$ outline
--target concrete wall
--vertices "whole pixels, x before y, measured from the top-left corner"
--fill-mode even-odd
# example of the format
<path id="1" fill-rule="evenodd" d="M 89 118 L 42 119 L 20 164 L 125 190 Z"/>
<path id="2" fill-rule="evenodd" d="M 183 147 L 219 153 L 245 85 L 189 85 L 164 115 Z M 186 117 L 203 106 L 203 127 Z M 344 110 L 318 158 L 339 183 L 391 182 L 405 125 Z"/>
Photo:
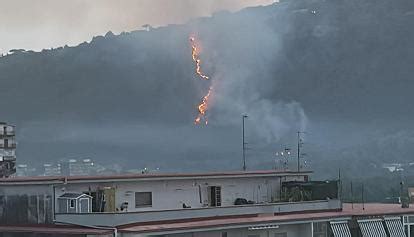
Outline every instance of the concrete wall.
<path id="1" fill-rule="evenodd" d="M 169 220 L 192 218 L 197 218 L 217 216 L 242 215 L 264 213 L 284 213 L 302 211 L 320 210 L 321 211 L 326 210 L 339 209 L 342 203 L 338 200 L 330 200 L 328 201 L 318 201 L 294 203 L 280 203 L 257 205 L 235 206 L 228 207 L 179 209 L 175 210 L 138 212 L 118 213 L 91 213 L 69 214 L 56 214 L 56 220 L 63 222 L 86 225 L 114 226 L 132 223 L 143 222 Z"/>
<path id="2" fill-rule="evenodd" d="M 218 230 L 208 231 L 203 231 L 184 233 L 177 234 L 155 235 L 126 233 L 122 233 L 120 237 L 144 237 L 148 236 L 169 237 L 222 237 L 223 232 L 227 232 L 227 237 L 247 237 L 251 236 L 264 237 L 274 237 L 276 233 L 286 233 L 288 237 L 312 237 L 311 223 L 303 223 L 305 224 L 300 224 L 280 225 L 279 228 L 274 229 L 262 230 L 256 230 L 252 231 L 247 228 L 229 229 Z"/>

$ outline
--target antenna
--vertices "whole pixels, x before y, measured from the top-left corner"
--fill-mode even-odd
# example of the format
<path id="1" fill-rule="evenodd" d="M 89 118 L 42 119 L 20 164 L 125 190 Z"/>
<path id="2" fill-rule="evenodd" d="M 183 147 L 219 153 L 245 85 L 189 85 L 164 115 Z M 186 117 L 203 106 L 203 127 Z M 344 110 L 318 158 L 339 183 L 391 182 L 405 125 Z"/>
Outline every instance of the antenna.
<path id="1" fill-rule="evenodd" d="M 301 136 L 301 134 L 305 134 L 306 133 L 302 131 L 298 131 L 297 134 L 297 172 L 300 172 L 300 158 L 301 156 L 300 149 L 304 143 L 303 142 Z"/>
<path id="2" fill-rule="evenodd" d="M 242 148 L 243 164 L 243 171 L 246 171 L 246 145 L 247 143 L 245 141 L 245 119 L 249 116 L 245 115 L 242 115 Z"/>

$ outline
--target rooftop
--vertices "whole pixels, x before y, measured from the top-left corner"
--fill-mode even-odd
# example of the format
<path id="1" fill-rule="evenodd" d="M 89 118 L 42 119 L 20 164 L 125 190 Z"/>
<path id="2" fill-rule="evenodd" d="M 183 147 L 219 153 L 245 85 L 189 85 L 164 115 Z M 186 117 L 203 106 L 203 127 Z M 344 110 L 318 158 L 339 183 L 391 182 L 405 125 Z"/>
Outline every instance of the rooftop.
<path id="1" fill-rule="evenodd" d="M 75 199 L 79 198 L 83 196 L 85 196 L 89 197 L 91 196 L 81 193 L 66 193 L 58 197 L 60 198 Z"/>
<path id="2" fill-rule="evenodd" d="M 0 185 L 30 184 L 65 183 L 96 182 L 119 181 L 146 180 L 182 179 L 207 178 L 239 177 L 255 177 L 276 176 L 303 175 L 307 175 L 313 173 L 310 171 L 301 171 L 299 172 L 293 171 L 263 170 L 259 171 L 237 171 L 217 172 L 195 173 L 162 173 L 140 174 L 107 175 L 99 176 L 45 176 L 23 177 L 0 178 Z"/>
<path id="3" fill-rule="evenodd" d="M 247 227 L 265 225 L 271 224 L 272 225 L 307 222 L 311 220 L 344 220 L 352 218 L 359 218 L 406 215 L 414 215 L 414 207 L 404 208 L 397 204 L 390 204 L 370 203 L 365 205 L 365 210 L 362 204 L 344 204 L 342 210 L 310 212 L 299 212 L 287 214 L 259 215 L 261 214 L 218 217 L 199 218 L 187 219 L 181 219 L 166 221 L 140 222 L 131 224 L 118 226 L 117 228 L 119 232 L 145 233 L 150 232 L 154 233 L 161 232 L 182 231 L 198 229 L 212 229 L 217 228 L 221 229 Z M 70 225 L 0 225 L 0 232 L 15 233 L 41 233 L 45 234 L 49 233 L 60 234 L 81 234 L 100 235 L 111 234 L 113 230 L 109 229 L 90 228 Z"/>
<path id="4" fill-rule="evenodd" d="M 178 220 L 167 222 L 138 223 L 129 225 L 119 226 L 119 232 L 134 232 L 138 233 L 153 232 L 160 232 L 193 229 L 216 228 L 224 228 L 229 227 L 234 228 L 234 226 L 249 226 L 261 224 L 274 224 L 315 220 L 348 219 L 355 217 L 380 216 L 402 215 L 407 214 L 414 215 L 414 207 L 406 208 L 401 208 L 401 205 L 397 204 L 387 204 L 372 203 L 368 204 L 365 204 L 365 209 L 362 208 L 362 204 L 353 204 L 353 208 L 351 204 L 344 204 L 342 210 L 338 210 L 308 213 L 304 212 L 299 212 L 288 214 L 279 214 L 260 216 L 262 215 L 247 215 L 219 218 L 205 218 Z"/>

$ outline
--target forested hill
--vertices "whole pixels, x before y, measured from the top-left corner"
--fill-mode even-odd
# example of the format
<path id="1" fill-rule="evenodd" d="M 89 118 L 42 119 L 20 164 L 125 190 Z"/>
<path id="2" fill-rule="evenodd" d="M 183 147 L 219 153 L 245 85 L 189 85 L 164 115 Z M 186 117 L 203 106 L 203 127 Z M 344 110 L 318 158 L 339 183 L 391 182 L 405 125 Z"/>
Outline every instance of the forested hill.
<path id="1" fill-rule="evenodd" d="M 16 124 L 20 134 L 19 154 L 23 161 L 38 160 L 53 160 L 59 157 L 85 155 L 108 161 L 115 157 L 122 161 L 141 165 L 151 163 L 149 158 L 132 159 L 132 157 L 150 157 L 164 161 L 166 154 L 171 165 L 194 167 L 196 163 L 175 165 L 174 160 L 189 157 L 199 157 L 208 164 L 208 160 L 227 161 L 233 164 L 239 155 L 239 116 L 245 112 L 251 114 L 251 133 L 269 153 L 252 153 L 257 164 L 273 161 L 271 146 L 298 129 L 312 130 L 319 146 L 329 145 L 329 149 L 344 148 L 340 141 L 348 142 L 359 132 L 366 132 L 356 139 L 360 148 L 367 134 L 396 133 L 407 127 L 397 127 L 414 118 L 414 79 L 414 2 L 409 0 L 286 0 L 269 6 L 249 8 L 236 13 L 218 12 L 211 17 L 195 19 L 183 25 L 175 25 L 114 35 L 110 32 L 74 47 L 64 47 L 36 52 L 21 50 L 0 58 L 0 119 Z M 208 115 L 212 129 L 205 128 L 194 131 L 192 121 L 197 113 L 196 108 L 211 82 L 216 89 Z M 204 72 L 211 77 L 211 81 L 203 81 L 195 76 L 189 39 L 194 34 L 201 47 L 200 55 Z M 338 144 L 333 144 L 319 129 L 326 123 L 335 128 L 327 132 L 332 137 L 340 137 Z M 227 136 L 225 141 L 215 141 L 214 127 Z M 374 123 L 381 125 L 381 131 L 368 131 Z M 189 143 L 184 139 L 203 141 L 203 145 Z M 135 131 L 125 128 L 124 124 L 134 124 Z M 181 134 L 181 138 L 175 141 L 170 133 Z M 172 142 L 173 149 L 165 145 Z M 125 140 L 132 144 L 125 147 Z M 390 160 L 401 159 L 391 156 Z M 381 153 L 382 148 L 373 152 Z"/>

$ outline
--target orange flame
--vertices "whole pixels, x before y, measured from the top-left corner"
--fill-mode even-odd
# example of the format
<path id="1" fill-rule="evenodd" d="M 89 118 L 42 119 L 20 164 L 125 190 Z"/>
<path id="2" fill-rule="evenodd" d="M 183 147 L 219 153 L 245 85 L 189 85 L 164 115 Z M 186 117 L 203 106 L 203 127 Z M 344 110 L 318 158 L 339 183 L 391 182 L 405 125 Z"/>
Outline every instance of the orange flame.
<path id="1" fill-rule="evenodd" d="M 214 87 L 210 87 L 208 92 L 203 98 L 201 103 L 199 104 L 198 109 L 199 113 L 194 122 L 196 124 L 200 124 L 202 119 L 204 118 L 204 121 L 206 125 L 208 124 L 208 120 L 206 116 L 205 115 L 209 105 L 209 99 L 211 95 L 213 88 Z"/>
<path id="2" fill-rule="evenodd" d="M 210 87 L 207 94 L 203 97 L 202 101 L 198 106 L 198 114 L 194 121 L 196 125 L 202 124 L 201 123 L 203 119 L 206 126 L 208 123 L 208 119 L 206 116 L 206 111 L 208 110 L 209 106 L 209 101 L 213 88 L 211 85 Z M 201 78 L 205 80 L 209 80 L 209 77 L 205 75 L 201 72 L 201 61 L 198 56 L 198 51 L 196 46 L 195 39 L 194 37 L 190 37 L 190 41 L 192 49 L 192 58 L 195 63 L 196 67 L 196 74 Z"/>
<path id="3" fill-rule="evenodd" d="M 209 78 L 208 76 L 204 75 L 201 71 L 201 61 L 198 56 L 198 50 L 195 43 L 195 39 L 194 37 L 190 37 L 190 39 L 192 50 L 192 58 L 196 65 L 196 70 L 195 70 L 197 75 L 198 75 L 203 79 L 208 80 Z"/>

